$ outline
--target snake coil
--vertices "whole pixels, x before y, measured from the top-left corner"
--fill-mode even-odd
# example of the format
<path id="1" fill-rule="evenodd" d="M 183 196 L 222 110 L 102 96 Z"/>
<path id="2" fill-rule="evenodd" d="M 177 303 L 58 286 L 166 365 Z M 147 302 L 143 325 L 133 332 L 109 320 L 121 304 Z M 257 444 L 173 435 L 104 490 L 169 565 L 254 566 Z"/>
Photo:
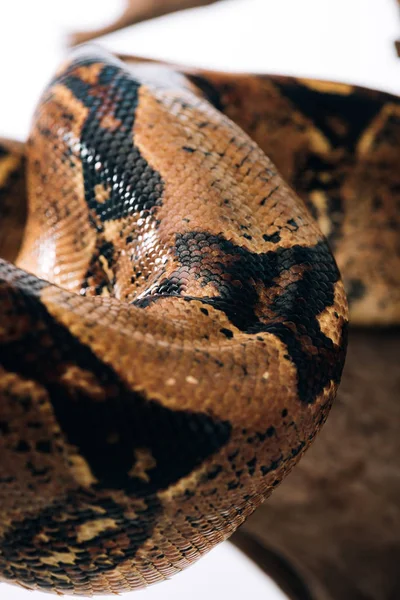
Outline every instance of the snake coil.
<path id="1" fill-rule="evenodd" d="M 342 86 L 285 79 L 184 72 L 167 66 L 137 61 L 122 62 L 97 50 L 83 48 L 71 56 L 47 87 L 37 109 L 26 149 L 4 142 L 0 162 L 5 186 L 0 266 L 0 577 L 28 588 L 83 595 L 131 590 L 174 575 L 234 531 L 274 488 L 300 458 L 324 422 L 339 384 L 346 351 L 347 303 L 338 268 L 319 226 L 326 229 L 331 245 L 339 244 L 340 232 L 327 218 L 322 193 L 315 195 L 316 180 L 308 181 L 308 205 L 291 189 L 264 152 L 272 144 L 289 184 L 303 192 L 301 175 L 329 170 L 315 155 L 330 150 L 331 169 L 342 173 L 343 155 L 322 134 L 308 123 L 307 100 L 313 93 L 339 102 L 354 92 L 374 102 L 374 93 Z M 382 279 L 372 296 L 352 274 L 352 261 L 344 272 L 355 300 L 374 322 L 377 312 L 388 321 L 399 307 L 398 297 L 383 307 L 381 297 L 389 295 Z M 272 120 L 259 115 L 258 123 L 249 117 L 252 100 L 260 107 L 262 94 L 290 132 L 278 140 Z M 374 148 L 370 135 L 362 143 L 372 170 Z M 304 115 L 294 115 L 292 90 L 296 90 Z M 28 222 L 23 222 L 25 190 L 21 182 L 26 171 Z M 291 159 L 312 154 L 314 163 Z M 376 133 L 377 129 L 371 111 L 368 122 Z M 340 122 L 331 120 L 332 128 L 342 131 Z M 359 140 L 366 121 L 352 142 Z"/>

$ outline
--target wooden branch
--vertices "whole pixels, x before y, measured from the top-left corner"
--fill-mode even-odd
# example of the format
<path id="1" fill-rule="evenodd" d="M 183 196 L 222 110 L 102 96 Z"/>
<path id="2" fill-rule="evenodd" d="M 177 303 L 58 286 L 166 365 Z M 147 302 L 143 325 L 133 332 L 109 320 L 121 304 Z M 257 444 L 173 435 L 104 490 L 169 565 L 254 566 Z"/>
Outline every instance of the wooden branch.
<path id="1" fill-rule="evenodd" d="M 312 447 L 284 482 L 240 529 L 259 544 L 241 548 L 281 585 L 293 600 L 393 600 L 400 597 L 400 438 L 399 434 L 400 412 L 400 379 L 399 375 L 400 331 L 357 331 L 353 329 L 342 384 L 327 423 Z M 293 577 L 293 572 L 298 573 L 298 579 Z"/>
<path id="2" fill-rule="evenodd" d="M 181 10 L 211 4 L 219 0 L 127 0 L 127 6 L 121 17 L 111 24 L 103 28 L 97 30 L 80 32 L 74 33 L 70 39 L 70 45 L 77 45 L 88 41 L 92 39 L 118 30 L 142 21 L 164 15 Z"/>

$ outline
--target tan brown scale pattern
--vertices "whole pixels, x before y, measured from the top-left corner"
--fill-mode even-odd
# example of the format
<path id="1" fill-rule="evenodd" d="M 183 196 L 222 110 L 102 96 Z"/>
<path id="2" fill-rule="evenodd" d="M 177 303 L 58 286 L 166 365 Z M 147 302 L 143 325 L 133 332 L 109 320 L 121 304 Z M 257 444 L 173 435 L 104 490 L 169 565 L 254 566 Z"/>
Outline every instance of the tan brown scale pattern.
<path id="1" fill-rule="evenodd" d="M 233 539 L 269 573 L 292 599 L 391 600 L 399 596 L 398 568 L 400 519 L 397 506 L 399 473 L 397 424 L 398 420 L 398 331 L 353 331 L 344 379 L 334 411 L 322 436 L 298 469 L 245 526 L 252 538 L 235 535 Z M 399 271 L 398 98 L 341 84 L 284 78 L 201 73 L 206 95 L 245 130 L 273 160 L 285 178 L 305 200 L 330 243 L 339 264 L 349 296 L 352 323 L 366 325 L 399 323 Z M 194 0 L 128 2 L 125 14 L 112 28 L 139 21 L 159 12 L 192 5 Z M 317 319 L 322 331 L 329 327 L 329 306 Z M 277 241 L 277 230 L 271 226 L 272 241 Z M 175 386 L 176 380 L 170 376 L 170 384 Z"/>
<path id="2" fill-rule="evenodd" d="M 306 201 L 331 245 L 349 295 L 352 323 L 360 325 L 399 324 L 400 317 L 399 222 L 400 179 L 398 166 L 400 138 L 400 101 L 396 96 L 343 84 L 272 76 L 252 76 L 205 72 L 198 72 L 214 90 L 224 112 L 255 140 L 278 168 L 282 175 Z"/>
<path id="3" fill-rule="evenodd" d="M 79 190 L 82 186 L 82 175 L 79 164 L 72 153 L 69 159 L 73 165 L 70 170 L 58 168 L 61 154 L 69 155 L 69 147 L 79 143 L 79 134 L 87 113 L 70 91 L 60 86 L 47 104 L 46 131 L 49 131 L 52 144 L 34 126 L 27 150 L 31 167 L 28 171 L 28 183 L 36 192 L 29 204 L 29 218 L 35 222 L 36 227 L 28 226 L 19 260 L 21 267 L 31 272 L 36 270 L 38 276 L 49 279 L 69 289 L 76 287 L 82 279 L 95 245 L 95 234 L 87 227 L 88 210 L 82 200 Z M 59 189 L 66 200 L 61 204 L 54 195 L 54 189 Z M 58 153 L 53 152 L 56 145 Z"/>
<path id="4" fill-rule="evenodd" d="M 28 221 L 16 265 L 0 262 L 1 464 L 0 576 L 28 587 L 80 595 L 126 591 L 164 579 L 185 567 L 233 532 L 293 467 L 321 427 L 335 395 L 345 355 L 347 311 L 343 285 L 320 230 L 302 200 L 298 198 L 254 140 L 204 98 L 201 84 L 167 67 L 143 63 L 128 69 L 108 57 L 82 50 L 62 67 L 40 100 L 26 151 L 28 162 Z M 322 138 L 318 131 L 313 137 L 318 148 Z"/>

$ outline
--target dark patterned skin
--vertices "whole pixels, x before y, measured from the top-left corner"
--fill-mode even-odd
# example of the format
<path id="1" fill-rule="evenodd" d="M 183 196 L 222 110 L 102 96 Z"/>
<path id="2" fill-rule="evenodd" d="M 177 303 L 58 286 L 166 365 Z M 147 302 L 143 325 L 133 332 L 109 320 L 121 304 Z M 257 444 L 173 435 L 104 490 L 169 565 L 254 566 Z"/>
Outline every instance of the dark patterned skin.
<path id="1" fill-rule="evenodd" d="M 328 423 L 318 441 L 289 479 L 244 526 L 251 539 L 239 533 L 232 536 L 282 587 L 289 597 L 298 600 L 392 600 L 399 597 L 398 561 L 400 536 L 398 436 L 397 432 L 399 387 L 398 366 L 399 331 L 395 328 L 373 329 L 364 326 L 400 324 L 399 172 L 398 165 L 400 137 L 399 99 L 391 95 L 341 84 L 283 77 L 194 72 L 178 69 L 186 75 L 212 104 L 238 124 L 272 160 L 286 180 L 304 200 L 325 235 L 338 263 L 348 295 L 352 325 L 363 325 L 362 330 L 352 330 L 348 357 L 338 397 Z M 126 0 L 126 10 L 119 20 L 108 27 L 110 31 L 164 12 L 206 3 L 211 0 Z M 182 289 L 182 278 L 179 272 L 175 278 L 166 278 L 167 290 Z M 264 239 L 279 243 L 280 231 L 264 234 Z M 226 328 L 223 333 L 229 337 L 232 333 Z M 153 297 L 142 302 L 155 302 Z"/>
<path id="2" fill-rule="evenodd" d="M 276 76 L 235 75 L 208 72 L 196 74 L 188 72 L 188 76 L 200 87 L 207 98 L 252 137 L 272 160 L 284 178 L 304 200 L 326 237 L 341 272 L 349 302 L 352 324 L 365 326 L 400 324 L 400 270 L 398 266 L 400 258 L 400 172 L 398 168 L 398 149 L 400 145 L 400 99 L 393 95 L 344 84 Z"/>
<path id="3" fill-rule="evenodd" d="M 400 447 L 399 427 L 400 417 L 400 372 L 399 368 L 400 334 L 398 328 L 350 328 L 346 362 L 337 396 L 327 422 L 311 448 L 289 476 L 261 508 L 257 510 L 230 540 L 241 543 L 244 535 L 258 542 L 257 553 L 252 555 L 282 587 L 291 600 L 394 600 L 400 597 L 399 561 L 400 557 Z"/>
<path id="4" fill-rule="evenodd" d="M 204 98 L 204 85 L 167 67 L 143 63 L 128 67 L 111 57 L 83 49 L 63 66 L 48 87 L 37 110 L 27 148 L 28 219 L 17 259 L 7 256 L 0 264 L 0 480 L 0 571 L 3 578 L 29 588 L 81 595 L 131 590 L 165 578 L 181 570 L 235 530 L 286 475 L 303 454 L 325 420 L 340 380 L 346 349 L 347 305 L 337 266 L 312 215 L 253 140 Z"/>
<path id="5" fill-rule="evenodd" d="M 0 256 L 10 261 L 15 261 L 22 241 L 23 233 L 27 215 L 26 196 L 26 185 L 25 176 L 26 168 L 23 144 L 8 140 L 0 139 L 0 252 Z"/>

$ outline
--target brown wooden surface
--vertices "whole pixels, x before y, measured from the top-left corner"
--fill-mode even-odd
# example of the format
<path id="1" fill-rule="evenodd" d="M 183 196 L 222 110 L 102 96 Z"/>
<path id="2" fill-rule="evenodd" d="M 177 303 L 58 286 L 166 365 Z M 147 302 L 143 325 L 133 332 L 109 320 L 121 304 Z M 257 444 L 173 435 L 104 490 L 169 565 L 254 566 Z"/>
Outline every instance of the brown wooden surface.
<path id="1" fill-rule="evenodd" d="M 229 540 L 249 558 L 254 561 L 261 570 L 272 579 L 291 600 L 313 600 L 308 587 L 288 560 L 278 553 L 275 552 L 267 547 L 252 536 L 248 534 L 241 527 Z"/>
<path id="2" fill-rule="evenodd" d="M 242 526 L 241 530 L 258 542 L 258 547 L 247 552 L 265 571 L 269 572 L 293 599 L 304 600 L 309 597 L 315 600 L 397 600 L 400 596 L 400 434 L 400 331 L 352 331 L 347 362 L 337 401 L 325 426 L 315 443 L 291 474 L 264 505 Z M 293 568 L 312 596 L 307 596 L 303 588 L 293 588 Z"/>

